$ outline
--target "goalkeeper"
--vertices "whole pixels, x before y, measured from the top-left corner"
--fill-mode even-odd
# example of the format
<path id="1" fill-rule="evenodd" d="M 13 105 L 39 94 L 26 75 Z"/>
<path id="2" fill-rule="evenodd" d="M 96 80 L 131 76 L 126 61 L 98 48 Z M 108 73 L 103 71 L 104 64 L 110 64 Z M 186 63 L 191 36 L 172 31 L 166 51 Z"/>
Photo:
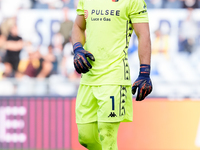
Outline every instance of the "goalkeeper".
<path id="1" fill-rule="evenodd" d="M 82 75 L 76 101 L 76 121 L 78 128 L 80 144 L 90 150 L 117 150 L 117 135 L 120 122 L 131 122 L 133 118 L 132 101 L 132 95 L 137 92 L 136 101 L 142 101 L 152 90 L 152 86 L 150 76 L 150 69 L 151 47 L 147 8 L 144 0 L 79 0 L 77 11 L 77 15 L 72 32 L 72 40 L 74 52 L 74 64 L 76 71 Z M 130 76 L 130 70 L 128 62 L 128 56 L 127 52 L 133 28 L 138 38 L 138 52 L 140 63 L 140 70 L 139 75 L 132 86 Z"/>

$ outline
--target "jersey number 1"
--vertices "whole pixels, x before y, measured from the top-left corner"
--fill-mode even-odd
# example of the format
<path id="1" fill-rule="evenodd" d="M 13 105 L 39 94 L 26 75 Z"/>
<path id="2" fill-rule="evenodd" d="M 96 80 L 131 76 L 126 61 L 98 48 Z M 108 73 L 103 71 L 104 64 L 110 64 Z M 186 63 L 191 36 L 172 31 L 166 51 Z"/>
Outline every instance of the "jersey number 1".
<path id="1" fill-rule="evenodd" d="M 114 96 L 110 96 L 110 97 L 112 101 L 112 110 L 116 109 L 113 107 L 115 106 L 114 103 Z"/>

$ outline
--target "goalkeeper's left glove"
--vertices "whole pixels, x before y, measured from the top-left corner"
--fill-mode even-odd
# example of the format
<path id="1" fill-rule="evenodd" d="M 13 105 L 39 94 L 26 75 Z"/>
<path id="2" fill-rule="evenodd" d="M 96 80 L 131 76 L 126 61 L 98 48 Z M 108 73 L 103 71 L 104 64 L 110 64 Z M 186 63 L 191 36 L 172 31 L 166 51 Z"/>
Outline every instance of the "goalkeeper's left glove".
<path id="1" fill-rule="evenodd" d="M 138 88 L 137 94 L 136 101 L 140 101 L 144 100 L 144 99 L 147 95 L 151 93 L 152 89 L 152 83 L 150 77 L 150 65 L 142 64 L 140 66 L 140 72 L 138 77 L 134 83 L 133 83 L 132 88 L 132 92 L 133 96 L 136 92 L 137 88 Z"/>

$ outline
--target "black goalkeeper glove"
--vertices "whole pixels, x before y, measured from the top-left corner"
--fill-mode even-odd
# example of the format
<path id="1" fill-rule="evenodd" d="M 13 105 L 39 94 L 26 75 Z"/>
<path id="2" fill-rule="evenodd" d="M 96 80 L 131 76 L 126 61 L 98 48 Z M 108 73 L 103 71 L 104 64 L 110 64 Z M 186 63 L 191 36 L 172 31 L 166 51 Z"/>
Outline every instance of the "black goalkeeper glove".
<path id="1" fill-rule="evenodd" d="M 152 89 L 152 84 L 149 74 L 150 76 L 150 65 L 141 64 L 140 67 L 140 72 L 138 77 L 134 83 L 133 83 L 132 88 L 132 92 L 133 96 L 136 92 L 137 88 L 138 88 L 137 94 L 136 101 L 140 101 L 144 100 L 144 99 L 147 95 L 151 93 Z"/>
<path id="2" fill-rule="evenodd" d="M 76 70 L 79 74 L 88 72 L 92 67 L 88 60 L 87 61 L 87 56 L 90 60 L 95 61 L 95 59 L 93 55 L 88 51 L 87 51 L 83 48 L 81 43 L 79 42 L 78 42 L 73 45 L 74 55 L 74 66 Z"/>

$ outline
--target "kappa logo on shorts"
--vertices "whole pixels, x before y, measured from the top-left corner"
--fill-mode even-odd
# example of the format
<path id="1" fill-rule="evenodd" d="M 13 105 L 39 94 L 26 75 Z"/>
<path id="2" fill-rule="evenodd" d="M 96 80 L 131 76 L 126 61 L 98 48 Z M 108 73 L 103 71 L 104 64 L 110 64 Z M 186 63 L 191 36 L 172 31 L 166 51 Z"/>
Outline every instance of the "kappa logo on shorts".
<path id="1" fill-rule="evenodd" d="M 117 117 L 117 115 L 113 112 L 112 111 L 108 117 Z"/>

